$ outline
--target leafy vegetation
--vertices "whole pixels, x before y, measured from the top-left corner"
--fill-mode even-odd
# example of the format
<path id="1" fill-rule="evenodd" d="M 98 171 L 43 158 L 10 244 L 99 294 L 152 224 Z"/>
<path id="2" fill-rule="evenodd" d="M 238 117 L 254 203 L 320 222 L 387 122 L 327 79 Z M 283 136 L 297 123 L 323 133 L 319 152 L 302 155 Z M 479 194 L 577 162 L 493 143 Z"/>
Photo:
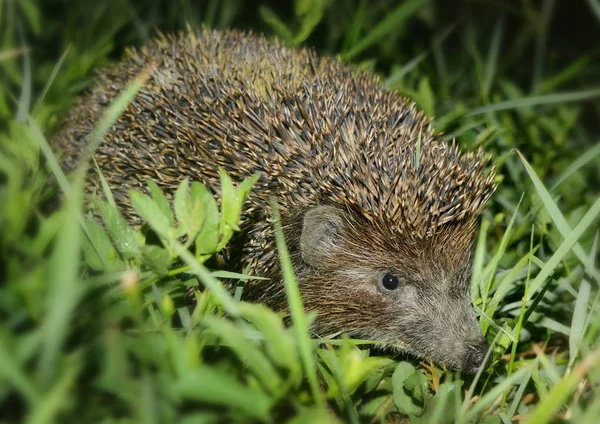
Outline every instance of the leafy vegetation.
<path id="1" fill-rule="evenodd" d="M 600 65 L 596 43 L 600 30 L 600 2 L 497 2 L 486 0 L 454 2 L 363 0 L 304 0 L 256 3 L 244 0 L 67 2 L 43 0 L 0 0 L 0 398 L 0 422 L 359 422 L 391 422 L 404 416 L 413 423 L 527 422 L 541 423 L 565 420 L 594 424 L 600 414 L 600 272 L 597 267 L 600 170 Z M 232 238 L 253 179 L 233 182 L 222 172 L 220 202 L 199 182 L 184 181 L 171 203 L 150 180 L 147 194 L 131 193 L 133 205 L 146 224 L 140 231 L 129 228 L 111 200 L 91 199 L 92 214 L 84 207 L 83 168 L 66 178 L 48 144 L 54 126 L 79 91 L 91 83 L 94 69 L 116 60 L 125 45 L 139 45 L 159 29 L 170 31 L 189 25 L 232 26 L 260 31 L 295 45 L 309 45 L 380 74 L 383 85 L 412 97 L 449 141 L 455 138 L 466 150 L 482 146 L 493 155 L 501 185 L 483 218 L 474 256 L 472 298 L 491 348 L 492 367 L 473 377 L 376 350 L 362 341 L 346 339 L 317 340 L 310 337 L 309 324 L 314 317 L 304 315 L 280 228 L 278 242 L 293 322 L 287 329 L 280 316 L 261 305 L 239 302 L 240 288 L 232 297 L 219 280 L 247 280 L 244 274 L 211 269 L 211 260 Z M 144 82 L 141 74 L 109 108 L 91 140 L 92 149 Z"/>

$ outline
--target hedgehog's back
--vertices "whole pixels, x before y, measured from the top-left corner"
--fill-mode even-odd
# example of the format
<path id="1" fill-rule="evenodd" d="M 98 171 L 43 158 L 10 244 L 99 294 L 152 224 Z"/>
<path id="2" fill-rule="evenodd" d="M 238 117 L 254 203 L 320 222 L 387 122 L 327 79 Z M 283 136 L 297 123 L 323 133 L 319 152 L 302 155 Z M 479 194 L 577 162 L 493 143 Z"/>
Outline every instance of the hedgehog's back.
<path id="1" fill-rule="evenodd" d="M 102 112 L 135 75 L 146 66 L 152 66 L 152 76 L 111 130 L 97 152 L 96 158 L 117 198 L 125 202 L 128 188 L 143 188 L 147 178 L 155 180 L 165 188 L 171 189 L 185 176 L 194 177 L 213 187 L 217 179 L 217 166 L 223 166 L 234 176 L 242 178 L 258 171 L 265 175 L 263 185 L 278 186 L 294 198 L 313 199 L 320 185 L 327 184 L 320 170 L 325 167 L 332 180 L 342 181 L 334 175 L 340 164 L 351 166 L 360 148 L 370 150 L 368 146 L 353 146 L 353 135 L 339 131 L 373 131 L 370 125 L 390 125 L 388 117 L 381 115 L 389 100 L 377 98 L 376 80 L 368 74 L 361 74 L 333 59 L 318 57 L 308 50 L 287 48 L 278 42 L 236 31 L 201 30 L 172 36 L 162 35 L 138 50 L 128 50 L 119 65 L 100 72 L 96 85 L 79 99 L 59 129 L 53 144 L 64 153 L 63 162 L 67 171 L 73 168 L 89 135 L 101 117 Z M 96 176 L 90 172 L 90 188 L 100 188 Z M 380 99 L 385 103 L 373 107 Z"/>
<path id="2" fill-rule="evenodd" d="M 147 178 L 154 180 L 169 194 L 185 176 L 201 181 L 213 189 L 218 189 L 218 166 L 224 167 L 229 174 L 240 179 L 260 171 L 263 175 L 253 197 L 255 203 L 268 199 L 269 194 L 276 194 L 285 208 L 328 202 L 355 209 L 365 216 L 405 232 L 435 228 L 436 223 L 479 212 L 491 190 L 491 180 L 481 177 L 483 162 L 479 156 L 461 158 L 455 148 L 435 140 L 425 116 L 398 94 L 377 87 L 376 78 L 366 73 L 360 73 L 332 58 L 318 57 L 309 50 L 288 48 L 260 37 L 235 31 L 201 30 L 172 36 L 161 36 L 140 49 L 128 51 L 123 61 L 115 67 L 101 72 L 97 85 L 81 98 L 66 119 L 55 140 L 55 146 L 65 151 L 64 162 L 66 168 L 72 168 L 101 113 L 132 78 L 148 65 L 152 66 L 151 77 L 113 127 L 97 151 L 96 158 L 118 202 L 128 206 L 128 189 L 144 190 Z M 100 184 L 94 171 L 89 176 L 89 188 L 99 190 Z"/>

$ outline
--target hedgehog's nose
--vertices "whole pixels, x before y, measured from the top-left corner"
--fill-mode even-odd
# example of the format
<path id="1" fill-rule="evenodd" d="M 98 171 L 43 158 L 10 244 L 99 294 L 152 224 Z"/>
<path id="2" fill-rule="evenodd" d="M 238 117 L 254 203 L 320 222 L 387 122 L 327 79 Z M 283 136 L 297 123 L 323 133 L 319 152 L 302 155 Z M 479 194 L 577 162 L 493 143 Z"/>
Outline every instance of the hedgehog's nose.
<path id="1" fill-rule="evenodd" d="M 475 343 L 469 343 L 467 347 L 468 351 L 465 367 L 465 371 L 473 374 L 477 372 L 481 367 L 489 365 L 489 361 L 484 365 L 484 360 L 487 352 L 489 348 L 489 346 L 485 340 Z"/>

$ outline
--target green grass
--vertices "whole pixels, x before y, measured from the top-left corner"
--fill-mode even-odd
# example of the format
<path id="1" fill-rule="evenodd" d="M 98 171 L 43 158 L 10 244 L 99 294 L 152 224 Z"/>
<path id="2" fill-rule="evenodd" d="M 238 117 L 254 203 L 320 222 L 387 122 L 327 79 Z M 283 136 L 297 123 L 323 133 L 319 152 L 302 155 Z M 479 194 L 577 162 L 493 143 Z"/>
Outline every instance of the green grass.
<path id="1" fill-rule="evenodd" d="M 464 1 L 450 7 L 433 1 L 299 0 L 289 4 L 238 0 L 178 1 L 51 2 L 42 0 L 0 0 L 0 311 L 0 422 L 51 422 L 387 422 L 406 413 L 411 423 L 506 423 L 518 421 L 595 423 L 600 415 L 600 272 L 597 265 L 600 205 L 600 107 L 600 68 L 596 43 L 600 32 L 599 2 L 592 0 L 567 8 L 555 1 L 525 2 Z M 116 60 L 124 46 L 142 44 L 156 29 L 175 30 L 186 25 L 235 26 L 278 36 L 292 45 L 309 45 L 379 74 L 383 85 L 413 98 L 448 140 L 455 138 L 467 150 L 485 147 L 497 165 L 499 188 L 483 217 L 475 248 L 471 294 L 482 328 L 491 347 L 492 366 L 473 377 L 371 349 L 367 340 L 310 338 L 309 325 L 314 316 L 305 314 L 277 219 L 278 244 L 292 319 L 287 329 L 280 316 L 261 305 L 243 303 L 223 288 L 220 278 L 247 279 L 246 275 L 210 269 L 211 257 L 231 241 L 254 180 L 233 181 L 222 171 L 220 204 L 199 182 L 184 181 L 170 203 L 151 181 L 147 193 L 131 193 L 134 206 L 148 227 L 140 231 L 129 228 L 107 192 L 106 201 L 91 201 L 103 225 L 90 218 L 83 205 L 83 168 L 70 177 L 64 176 L 48 143 L 54 126 L 78 93 L 92 82 L 92 70 Z M 106 113 L 91 139 L 89 156 L 143 82 L 143 73 L 127 87 Z M 198 301 L 189 309 L 184 297 L 191 289 Z M 582 27 L 591 28 L 587 39 L 574 33 Z M 55 203 L 57 191 L 64 201 Z"/>

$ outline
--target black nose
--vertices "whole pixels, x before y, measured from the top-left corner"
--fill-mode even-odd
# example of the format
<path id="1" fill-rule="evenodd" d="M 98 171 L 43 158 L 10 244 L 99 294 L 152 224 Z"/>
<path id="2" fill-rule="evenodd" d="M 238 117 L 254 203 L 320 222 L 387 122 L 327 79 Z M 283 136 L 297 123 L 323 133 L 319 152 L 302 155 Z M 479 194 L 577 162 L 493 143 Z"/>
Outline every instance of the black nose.
<path id="1" fill-rule="evenodd" d="M 489 347 L 486 341 L 481 341 L 483 342 L 468 344 L 468 352 L 466 362 L 465 371 L 473 374 L 477 372 L 484 364 L 484 360 Z M 486 366 L 490 363 L 489 362 L 484 365 Z"/>

